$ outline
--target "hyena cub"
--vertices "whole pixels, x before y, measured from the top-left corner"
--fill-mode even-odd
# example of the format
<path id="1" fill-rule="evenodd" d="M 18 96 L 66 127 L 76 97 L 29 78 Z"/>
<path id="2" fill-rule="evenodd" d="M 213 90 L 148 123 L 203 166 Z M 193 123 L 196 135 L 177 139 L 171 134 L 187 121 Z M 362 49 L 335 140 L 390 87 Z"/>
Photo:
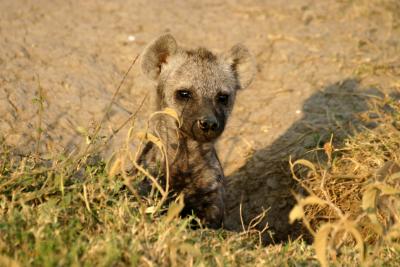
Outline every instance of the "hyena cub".
<path id="1" fill-rule="evenodd" d="M 217 55 L 204 48 L 188 50 L 178 46 L 176 41 L 170 34 L 162 36 L 150 43 L 141 56 L 141 68 L 145 75 L 157 82 L 157 109 L 161 110 L 168 107 L 176 110 L 180 117 L 181 124 L 179 128 L 177 122 L 161 116 L 157 119 L 155 133 L 160 136 L 166 147 L 166 159 L 159 153 L 158 148 L 150 143 L 146 144 L 139 159 L 139 163 L 151 171 L 154 176 L 165 178 L 165 159 L 168 160 L 170 175 L 170 185 L 173 191 L 178 193 L 183 192 L 185 205 L 183 214 L 195 213 L 206 226 L 213 228 L 221 227 L 224 215 L 224 176 L 222 168 L 214 147 L 215 141 L 222 133 L 233 106 L 237 90 L 246 88 L 250 83 L 255 72 L 255 66 L 251 55 L 246 47 L 242 45 L 235 45 L 225 54 Z"/>

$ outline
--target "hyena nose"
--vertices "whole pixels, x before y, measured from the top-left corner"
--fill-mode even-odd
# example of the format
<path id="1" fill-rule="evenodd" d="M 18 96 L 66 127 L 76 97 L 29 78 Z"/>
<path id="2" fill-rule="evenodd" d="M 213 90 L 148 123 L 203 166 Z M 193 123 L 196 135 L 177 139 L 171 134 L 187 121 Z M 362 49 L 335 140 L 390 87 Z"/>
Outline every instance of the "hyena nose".
<path id="1" fill-rule="evenodd" d="M 211 130 L 211 131 L 215 131 L 217 130 L 219 125 L 216 119 L 210 118 L 202 118 L 204 119 L 200 119 L 198 122 L 199 127 L 202 131 L 207 132 Z"/>

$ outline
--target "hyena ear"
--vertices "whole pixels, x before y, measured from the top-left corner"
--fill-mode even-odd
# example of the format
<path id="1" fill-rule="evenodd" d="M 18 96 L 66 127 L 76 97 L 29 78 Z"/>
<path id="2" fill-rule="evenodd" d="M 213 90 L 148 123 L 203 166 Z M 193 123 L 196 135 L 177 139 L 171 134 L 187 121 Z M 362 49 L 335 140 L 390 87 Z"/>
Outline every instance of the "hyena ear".
<path id="1" fill-rule="evenodd" d="M 256 68 L 255 59 L 247 48 L 247 47 L 241 44 L 237 44 L 233 46 L 225 56 L 225 59 L 231 67 L 235 75 L 239 82 L 240 89 L 244 89 L 249 86 L 256 72 Z"/>
<path id="2" fill-rule="evenodd" d="M 157 80 L 161 72 L 162 65 L 167 63 L 169 57 L 177 52 L 178 47 L 176 41 L 173 36 L 169 34 L 166 34 L 159 37 L 155 40 L 150 43 L 145 49 L 141 56 L 141 66 L 143 73 L 153 80 Z"/>

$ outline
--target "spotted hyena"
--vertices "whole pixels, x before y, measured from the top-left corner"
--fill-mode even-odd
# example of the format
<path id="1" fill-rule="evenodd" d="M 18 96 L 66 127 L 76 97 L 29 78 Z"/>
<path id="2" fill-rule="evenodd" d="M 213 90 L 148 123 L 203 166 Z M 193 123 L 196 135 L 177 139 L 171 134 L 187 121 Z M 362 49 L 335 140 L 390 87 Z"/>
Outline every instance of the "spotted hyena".
<path id="1" fill-rule="evenodd" d="M 246 47 L 239 44 L 234 46 L 227 52 L 220 55 L 215 54 L 204 48 L 190 49 L 185 49 L 179 46 L 173 36 L 166 34 L 158 38 L 149 44 L 141 56 L 141 67 L 144 74 L 156 82 L 156 104 L 158 111 L 168 107 L 175 109 L 180 117 L 181 124 L 179 128 L 176 121 L 168 119 L 164 116 L 157 117 L 155 134 L 159 135 L 166 146 L 167 157 L 163 158 L 156 146 L 151 143 L 146 144 L 139 159 L 140 164 L 144 165 L 156 176 L 165 178 L 165 160 L 168 160 L 170 183 L 172 190 L 178 193 L 183 192 L 185 205 L 183 214 L 193 213 L 199 217 L 206 226 L 214 228 L 221 227 L 224 215 L 224 176 L 222 168 L 214 147 L 216 141 L 223 131 L 234 104 L 237 91 L 245 88 L 250 84 L 255 72 L 255 66 L 253 58 Z"/>

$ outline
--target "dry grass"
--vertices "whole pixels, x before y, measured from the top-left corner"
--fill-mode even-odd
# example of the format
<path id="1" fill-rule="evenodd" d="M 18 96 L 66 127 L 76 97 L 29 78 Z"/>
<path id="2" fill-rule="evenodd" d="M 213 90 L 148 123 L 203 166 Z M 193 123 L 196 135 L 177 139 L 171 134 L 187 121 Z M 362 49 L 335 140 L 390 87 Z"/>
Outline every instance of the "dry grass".
<path id="1" fill-rule="evenodd" d="M 302 219 L 309 231 L 314 237 L 314 245 L 317 256 L 323 266 L 328 266 L 328 259 L 335 260 L 343 246 L 354 246 L 358 251 L 358 255 L 361 262 L 367 264 L 373 262 L 374 257 L 379 257 L 383 246 L 391 247 L 398 257 L 398 242 L 400 238 L 400 134 L 398 123 L 400 116 L 400 103 L 390 98 L 375 103 L 376 111 L 373 116 L 381 126 L 373 130 L 366 129 L 353 137 L 349 137 L 343 147 L 337 148 L 333 147 L 332 141 L 325 144 L 324 149 L 312 152 L 319 163 L 312 163 L 304 159 L 295 161 L 291 165 L 293 176 L 307 191 L 309 195 L 303 199 L 299 197 L 298 204 L 292 211 L 290 220 Z"/>
<path id="2" fill-rule="evenodd" d="M 179 218 L 179 212 L 183 206 L 182 197 L 173 202 L 165 203 L 165 190 L 156 191 L 152 197 L 142 198 L 136 192 L 138 183 L 144 175 L 131 176 L 124 172 L 122 155 L 133 156 L 122 153 L 109 165 L 88 155 L 77 157 L 54 155 L 48 160 L 38 159 L 35 155 L 22 157 L 14 155 L 11 148 L 2 144 L 0 171 L 0 266 L 126 266 L 188 266 L 263 265 L 268 262 L 276 265 L 305 263 L 312 258 L 311 249 L 299 240 L 295 242 L 268 248 L 260 244 L 259 232 L 251 228 L 241 233 L 234 233 L 223 230 L 216 231 L 202 228 L 193 231 L 191 224 L 199 223 L 195 217 Z M 290 257 L 296 253 L 295 259 Z"/>

